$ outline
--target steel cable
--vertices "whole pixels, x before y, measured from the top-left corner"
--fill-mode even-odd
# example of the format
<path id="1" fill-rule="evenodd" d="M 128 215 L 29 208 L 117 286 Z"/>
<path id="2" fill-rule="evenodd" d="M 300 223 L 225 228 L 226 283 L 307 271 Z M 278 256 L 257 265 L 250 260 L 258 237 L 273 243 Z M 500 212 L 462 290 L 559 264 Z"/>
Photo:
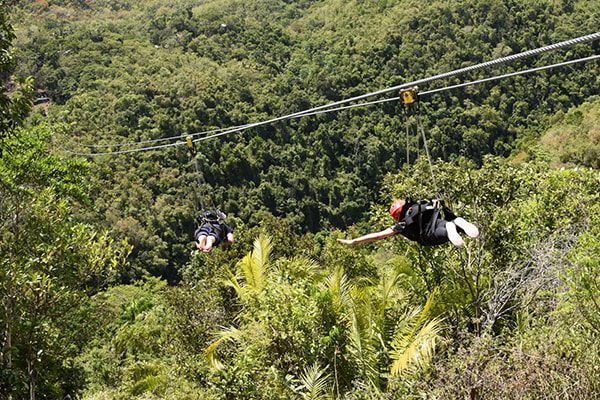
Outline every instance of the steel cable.
<path id="1" fill-rule="evenodd" d="M 215 134 L 195 139 L 194 142 L 206 140 L 260 126 L 284 120 L 323 113 L 397 100 L 397 98 L 379 100 L 374 102 L 362 103 L 344 107 L 330 108 L 335 106 L 403 89 L 428 83 L 436 80 L 449 78 L 457 75 L 509 62 L 580 43 L 600 39 L 600 31 L 592 34 L 583 36 L 554 44 L 478 64 L 395 86 L 321 106 L 298 112 L 266 120 L 231 128 Z M 513 73 L 452 86 L 447 88 L 441 88 L 421 93 L 422 95 L 483 82 L 522 74 L 593 59 L 600 56 L 593 56 L 583 59 L 575 60 Z M 69 154 L 84 156 L 118 155 L 158 149 L 180 145 L 187 143 L 181 141 L 167 144 L 113 152 L 93 153 L 83 153 L 66 150 Z"/>

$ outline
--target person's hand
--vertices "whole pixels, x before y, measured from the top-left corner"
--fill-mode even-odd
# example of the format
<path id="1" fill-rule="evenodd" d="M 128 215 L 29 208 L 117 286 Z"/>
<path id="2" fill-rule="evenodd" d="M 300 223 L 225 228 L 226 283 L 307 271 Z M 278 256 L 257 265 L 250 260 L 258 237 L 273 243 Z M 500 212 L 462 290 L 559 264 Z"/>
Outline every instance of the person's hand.
<path id="1" fill-rule="evenodd" d="M 354 240 L 350 239 L 337 239 L 337 241 L 343 244 L 348 245 L 352 245 L 354 244 Z"/>

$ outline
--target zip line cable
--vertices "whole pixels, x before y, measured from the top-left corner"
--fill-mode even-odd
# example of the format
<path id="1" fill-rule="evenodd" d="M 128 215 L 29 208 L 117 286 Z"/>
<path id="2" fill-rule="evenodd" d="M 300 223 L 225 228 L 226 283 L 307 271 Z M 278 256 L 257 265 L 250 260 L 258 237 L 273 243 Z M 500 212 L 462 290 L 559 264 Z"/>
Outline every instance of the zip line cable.
<path id="1" fill-rule="evenodd" d="M 482 79 L 426 91 L 420 92 L 420 96 L 436 93 L 477 84 L 530 73 L 577 63 L 598 59 L 600 55 L 596 55 L 588 57 L 530 69 Z M 310 112 L 289 118 L 293 119 L 349 109 L 400 100 L 400 97 L 394 97 L 370 102 L 366 102 L 345 106 Z M 85 156 L 118 155 L 158 149 L 185 144 L 181 141 L 168 144 L 113 152 L 95 153 L 84 153 L 76 152 L 66 149 L 62 150 L 74 155 Z M 199 135 L 214 132 L 219 132 L 241 128 L 246 129 L 250 124 L 238 126 L 239 127 L 217 129 L 210 131 L 199 132 L 188 135 L 183 135 L 160 139 L 164 140 L 189 136 Z M 203 138 L 194 140 L 194 142 L 211 139 L 219 135 L 210 135 Z M 141 142 L 131 142 L 136 144 Z"/>
<path id="2" fill-rule="evenodd" d="M 510 73 L 454 85 L 421 92 L 420 96 L 473 85 L 506 78 L 540 71 L 544 70 L 573 64 L 598 59 L 600 55 L 595 55 L 578 59 L 563 62 Z M 298 114 L 287 118 L 293 119 L 349 109 L 401 100 L 400 96 L 368 102 L 358 103 L 352 105 L 309 112 L 309 110 L 302 114 Z M 137 152 L 153 150 L 185 144 L 185 140 L 177 142 L 154 146 L 117 151 L 113 152 L 93 153 L 85 153 L 75 152 L 65 149 L 64 150 L 71 154 L 81 156 L 90 156 L 113 155 L 128 154 Z M 220 132 L 213 135 L 209 135 L 202 138 L 195 139 L 194 142 L 207 140 L 230 133 L 237 132 L 250 128 L 259 123 L 238 126 L 230 128 L 224 128 L 212 130 L 214 132 Z M 163 140 L 211 133 L 211 131 L 205 131 L 186 135 L 175 136 L 170 138 L 163 138 Z"/>
<path id="3" fill-rule="evenodd" d="M 585 42 L 595 40 L 600 38 L 600 31 L 592 34 L 565 41 L 505 57 L 500 58 L 471 66 L 440 74 L 373 92 L 298 112 L 258 122 L 231 128 L 213 135 L 203 137 L 194 140 L 194 142 L 206 140 L 227 134 L 242 131 L 247 129 L 264 125 L 288 119 L 296 118 L 304 116 L 315 115 L 318 111 L 325 112 L 336 111 L 343 108 L 333 109 L 329 108 L 339 105 L 359 100 L 393 91 L 411 87 L 437 80 L 451 77 L 468 72 L 474 71 L 491 66 L 505 63 L 576 44 Z M 116 155 L 151 150 L 180 145 L 187 142 L 176 142 L 167 144 L 135 149 L 131 149 L 114 152 L 94 153 L 81 153 L 64 150 L 72 154 L 84 156 Z M 370 103 L 361 103 L 346 107 L 344 108 L 349 108 L 391 101 L 393 99 L 385 99 Z M 527 72 L 532 72 L 536 70 L 544 69 L 566 64 L 560 63 L 553 66 L 535 68 Z M 585 59 L 580 59 L 569 63 L 579 62 Z M 436 89 L 436 91 L 446 90 L 445 88 Z M 507 74 L 505 75 L 512 76 L 519 73 Z M 486 80 L 474 81 L 478 83 Z M 460 87 L 460 85 L 455 85 L 452 87 Z M 494 79 L 487 78 L 489 81 Z M 522 71 L 521 74 L 526 72 Z"/>
<path id="4" fill-rule="evenodd" d="M 422 95 L 431 94 L 443 91 L 474 85 L 487 82 L 525 74 L 544 70 L 568 65 L 583 62 L 589 61 L 600 58 L 600 55 L 595 55 L 574 60 L 571 60 L 559 63 L 530 69 L 487 78 L 482 79 L 454 85 L 422 92 L 419 94 Z"/>
<path id="5" fill-rule="evenodd" d="M 138 152 L 147 151 L 166 148 L 176 146 L 188 143 L 185 140 L 176 142 L 160 145 L 153 146 L 134 149 L 122 150 L 113 152 L 93 153 L 88 153 L 74 152 L 68 149 L 64 149 L 67 153 L 78 156 L 82 156 L 91 157 L 107 155 L 116 155 L 129 154 Z M 209 137 L 216 136 L 214 135 Z"/>
<path id="6" fill-rule="evenodd" d="M 478 80 L 422 92 L 419 93 L 420 96 L 473 85 L 477 84 L 525 74 L 576 63 L 588 61 L 600 58 L 600 54 L 579 59 L 571 60 L 551 65 L 534 68 L 527 70 L 519 71 L 498 76 Z M 388 102 L 400 100 L 402 97 L 395 97 L 368 102 L 364 102 L 342 107 L 324 109 L 313 111 L 307 110 L 307 112 L 300 114 L 297 113 L 290 116 L 286 119 L 293 119 L 349 109 Z M 229 131 L 226 131 L 194 140 L 196 142 L 207 140 L 230 133 L 237 132 L 248 128 L 240 129 L 233 128 Z M 263 122 L 249 125 L 263 125 Z M 248 126 L 249 129 L 254 126 Z"/>
<path id="7" fill-rule="evenodd" d="M 147 140 L 108 144 L 80 144 L 80 146 L 88 148 L 101 148 L 118 147 L 122 147 L 131 145 L 146 144 L 153 143 L 186 137 L 191 136 L 193 137 L 198 136 L 207 135 L 213 133 L 217 133 L 225 130 L 244 127 L 248 124 L 231 127 L 214 129 L 210 130 L 202 131 L 190 134 L 185 134 L 167 137 Z"/>
<path id="8" fill-rule="evenodd" d="M 284 116 L 253 124 L 250 127 L 258 126 L 271 123 L 323 109 L 375 96 L 386 93 L 416 86 L 437 80 L 451 77 L 468 72 L 474 71 L 496 65 L 498 65 L 550 51 L 580 43 L 600 39 L 600 32 L 591 34 L 568 40 L 554 44 L 508 56 L 485 62 L 471 66 L 432 76 L 415 81 L 394 86 L 377 91 L 342 100 Z M 226 134 L 224 132 L 217 135 Z"/>
<path id="9" fill-rule="evenodd" d="M 473 85 L 506 78 L 540 71 L 544 70 L 592 60 L 600 58 L 600 54 L 592 56 L 545 66 L 515 72 L 468 82 L 440 88 L 434 89 L 427 91 L 419 92 L 419 96 L 421 96 Z M 396 97 L 383 99 L 370 102 L 366 102 L 335 108 L 302 114 L 301 117 L 316 115 L 328 112 L 339 111 L 359 107 L 384 103 L 388 102 L 401 100 L 401 97 Z"/>

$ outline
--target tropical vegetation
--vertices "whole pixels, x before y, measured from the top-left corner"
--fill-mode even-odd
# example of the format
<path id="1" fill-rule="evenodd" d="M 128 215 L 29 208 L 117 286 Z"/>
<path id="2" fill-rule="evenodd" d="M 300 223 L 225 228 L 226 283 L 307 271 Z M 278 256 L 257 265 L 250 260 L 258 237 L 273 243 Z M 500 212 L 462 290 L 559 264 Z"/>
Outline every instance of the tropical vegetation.
<path id="1" fill-rule="evenodd" d="M 394 102 L 287 120 L 200 141 L 193 161 L 183 145 L 118 155 L 114 152 L 179 141 L 162 139 L 257 122 L 594 32 L 600 19 L 599 0 L 358 1 L 198 0 L 155 1 L 58 0 L 0 1 L 0 399 L 545 399 L 594 399 L 600 395 L 600 182 L 598 61 L 421 96 L 419 109 L 432 159 L 431 166 L 416 131 L 416 117 Z M 458 214 L 477 224 L 482 234 L 459 249 L 451 246 L 421 247 L 400 237 L 350 248 L 336 240 L 390 227 L 386 204 L 399 197 L 431 198 L 439 193 Z M 206 205 L 221 208 L 235 228 L 235 245 L 206 254 L 192 251 L 194 220 L 199 212 L 198 195 Z M 438 82 L 423 90 L 599 53 L 600 40 Z"/>

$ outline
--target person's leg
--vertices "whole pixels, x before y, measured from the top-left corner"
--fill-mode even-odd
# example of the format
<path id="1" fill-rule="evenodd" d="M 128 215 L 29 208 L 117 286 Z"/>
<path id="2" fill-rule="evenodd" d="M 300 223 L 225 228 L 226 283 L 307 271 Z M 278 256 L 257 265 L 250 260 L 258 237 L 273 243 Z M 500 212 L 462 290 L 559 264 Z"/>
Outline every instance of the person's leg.
<path id="1" fill-rule="evenodd" d="M 460 217 L 458 217 L 452 221 L 455 225 L 462 229 L 469 237 L 476 238 L 479 236 L 479 231 L 477 227 L 464 219 Z"/>
<path id="2" fill-rule="evenodd" d="M 458 247 L 462 247 L 464 245 L 464 241 L 460 235 L 457 231 L 456 225 L 452 222 L 447 222 L 445 227 L 446 229 L 448 238 L 451 242 L 453 244 Z"/>
<path id="3" fill-rule="evenodd" d="M 451 239 L 448 233 L 448 224 L 452 224 L 447 221 L 442 219 L 438 219 L 435 223 L 435 228 L 428 227 L 426 234 L 421 236 L 418 242 L 423 245 L 429 246 L 433 246 L 440 245 L 446 243 Z M 452 230 L 454 227 L 454 233 L 457 227 L 453 226 L 449 228 Z M 460 238 L 460 235 L 457 236 Z M 454 239 L 454 236 L 451 237 Z"/>
<path id="4" fill-rule="evenodd" d="M 200 250 L 204 250 L 205 244 L 206 244 L 207 236 L 203 234 L 200 234 L 202 235 L 198 236 L 196 243 L 195 241 L 196 247 Z"/>
<path id="5" fill-rule="evenodd" d="M 210 253 L 216 240 L 216 239 L 213 235 L 209 235 L 206 239 L 205 245 L 202 250 L 203 252 Z"/>

